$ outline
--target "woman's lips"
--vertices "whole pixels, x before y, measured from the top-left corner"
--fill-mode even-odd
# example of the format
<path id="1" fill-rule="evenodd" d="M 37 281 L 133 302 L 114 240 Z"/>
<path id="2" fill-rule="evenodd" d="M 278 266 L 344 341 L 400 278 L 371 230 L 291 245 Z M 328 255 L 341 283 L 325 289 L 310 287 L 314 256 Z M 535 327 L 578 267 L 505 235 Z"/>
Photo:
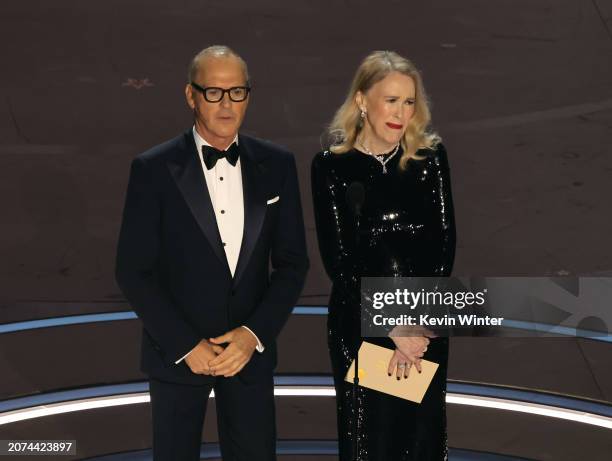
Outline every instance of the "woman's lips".
<path id="1" fill-rule="evenodd" d="M 402 128 L 402 125 L 395 124 L 390 122 L 387 122 L 386 125 L 393 129 L 397 129 L 398 130 Z"/>

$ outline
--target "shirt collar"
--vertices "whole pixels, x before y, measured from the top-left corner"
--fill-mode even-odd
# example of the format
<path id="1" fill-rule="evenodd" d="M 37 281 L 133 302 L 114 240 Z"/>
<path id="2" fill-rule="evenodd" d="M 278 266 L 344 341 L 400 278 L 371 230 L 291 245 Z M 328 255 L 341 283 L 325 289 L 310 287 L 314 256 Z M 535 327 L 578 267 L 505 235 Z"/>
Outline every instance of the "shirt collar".
<path id="1" fill-rule="evenodd" d="M 193 134 L 197 149 L 199 153 L 202 151 L 202 146 L 212 146 L 209 142 L 204 139 L 197 131 L 195 125 L 194 125 L 192 129 Z M 238 135 L 237 133 L 233 141 L 227 146 L 225 150 L 226 150 L 234 143 L 238 144 Z"/>

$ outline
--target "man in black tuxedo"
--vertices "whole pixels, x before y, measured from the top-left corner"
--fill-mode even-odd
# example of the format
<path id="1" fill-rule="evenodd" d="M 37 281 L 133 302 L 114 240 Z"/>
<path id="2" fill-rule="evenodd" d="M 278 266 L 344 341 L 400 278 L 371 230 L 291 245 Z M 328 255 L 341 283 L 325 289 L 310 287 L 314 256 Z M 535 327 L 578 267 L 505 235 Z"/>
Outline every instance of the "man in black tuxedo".
<path id="1" fill-rule="evenodd" d="M 275 459 L 275 426 L 273 373 L 276 363 L 276 338 L 299 297 L 308 267 L 308 263 L 295 160 L 289 152 L 268 142 L 238 133 L 248 105 L 250 89 L 246 64 L 236 53 L 224 46 L 212 46 L 201 51 L 192 61 L 185 91 L 187 102 L 194 114 L 194 126 L 182 134 L 139 155 L 132 162 L 117 252 L 116 279 L 121 289 L 143 323 L 142 370 L 149 375 L 153 425 L 154 460 L 198 461 L 207 399 L 214 388 L 219 436 L 223 460 L 265 461 Z"/>

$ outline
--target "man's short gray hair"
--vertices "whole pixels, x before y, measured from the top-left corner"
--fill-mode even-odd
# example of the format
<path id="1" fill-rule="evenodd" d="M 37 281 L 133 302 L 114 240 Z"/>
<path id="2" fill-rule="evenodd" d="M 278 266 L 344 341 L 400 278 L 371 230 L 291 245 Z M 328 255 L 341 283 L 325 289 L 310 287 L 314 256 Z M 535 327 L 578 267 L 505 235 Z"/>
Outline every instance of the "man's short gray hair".
<path id="1" fill-rule="evenodd" d="M 216 58 L 224 58 L 233 57 L 237 58 L 242 65 L 246 82 L 249 83 L 249 77 L 247 65 L 240 55 L 239 55 L 226 45 L 212 45 L 202 50 L 194 56 L 189 66 L 188 73 L 188 83 L 193 82 L 199 72 L 201 61 L 205 58 L 209 57 Z"/>

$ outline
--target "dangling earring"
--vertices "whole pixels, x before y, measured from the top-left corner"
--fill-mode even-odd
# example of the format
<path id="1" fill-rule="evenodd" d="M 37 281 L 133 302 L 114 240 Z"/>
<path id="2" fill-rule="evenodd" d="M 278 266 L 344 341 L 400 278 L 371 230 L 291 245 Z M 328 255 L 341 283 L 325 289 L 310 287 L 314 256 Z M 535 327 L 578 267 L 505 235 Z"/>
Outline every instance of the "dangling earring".
<path id="1" fill-rule="evenodd" d="M 361 108 L 360 111 L 360 117 L 357 123 L 357 129 L 359 130 L 363 129 L 364 123 L 365 125 L 366 116 L 366 112 L 365 110 Z"/>

